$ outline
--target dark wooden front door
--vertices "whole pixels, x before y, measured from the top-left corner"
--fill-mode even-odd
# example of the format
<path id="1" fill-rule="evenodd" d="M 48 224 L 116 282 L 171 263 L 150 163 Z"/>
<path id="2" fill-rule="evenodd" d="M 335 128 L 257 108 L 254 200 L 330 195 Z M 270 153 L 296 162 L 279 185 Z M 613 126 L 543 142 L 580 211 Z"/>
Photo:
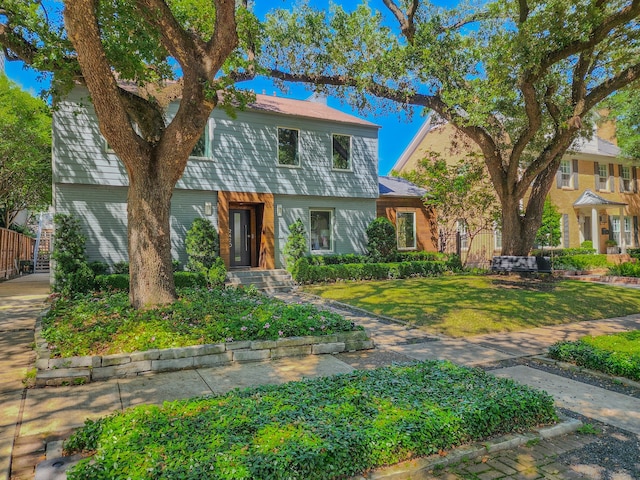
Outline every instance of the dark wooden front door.
<path id="1" fill-rule="evenodd" d="M 247 209 L 230 209 L 230 216 L 231 246 L 231 253 L 230 264 L 232 267 L 247 266 L 251 266 L 251 211 Z"/>

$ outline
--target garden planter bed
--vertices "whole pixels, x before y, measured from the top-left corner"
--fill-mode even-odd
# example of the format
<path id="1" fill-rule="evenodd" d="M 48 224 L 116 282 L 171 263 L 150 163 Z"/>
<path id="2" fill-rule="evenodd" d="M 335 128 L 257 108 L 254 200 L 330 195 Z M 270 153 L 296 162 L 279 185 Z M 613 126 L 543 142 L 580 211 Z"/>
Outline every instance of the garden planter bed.
<path id="1" fill-rule="evenodd" d="M 97 380 L 151 373 L 210 367 L 236 362 L 258 361 L 292 356 L 330 354 L 374 348 L 374 344 L 363 330 L 320 336 L 308 336 L 281 338 L 276 340 L 242 341 L 153 350 L 138 352 L 109 355 L 80 356 L 64 358 L 51 358 L 47 343 L 41 334 L 43 312 L 37 320 L 35 333 L 37 360 L 36 386 L 40 387 L 73 384 L 82 384 Z"/>

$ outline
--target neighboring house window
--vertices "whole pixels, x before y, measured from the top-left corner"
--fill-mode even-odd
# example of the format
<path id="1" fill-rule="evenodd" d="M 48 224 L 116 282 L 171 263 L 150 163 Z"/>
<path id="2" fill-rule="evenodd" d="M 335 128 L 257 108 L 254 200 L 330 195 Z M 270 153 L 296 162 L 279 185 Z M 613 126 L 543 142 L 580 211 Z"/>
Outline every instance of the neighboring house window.
<path id="1" fill-rule="evenodd" d="M 494 249 L 497 250 L 501 250 L 502 248 L 502 232 L 500 227 L 496 225 L 494 225 L 494 232 L 493 230 L 494 236 Z"/>
<path id="2" fill-rule="evenodd" d="M 621 245 L 620 236 L 620 217 L 618 216 L 614 216 L 610 217 L 611 221 L 612 239 L 615 240 L 617 245 Z"/>
<path id="3" fill-rule="evenodd" d="M 352 167 L 351 162 L 351 136 L 348 135 L 332 134 L 332 164 L 334 169 L 345 170 L 351 170 Z"/>
<path id="4" fill-rule="evenodd" d="M 278 127 L 278 164 L 285 166 L 300 166 L 299 153 L 299 130 L 295 129 L 285 128 Z"/>
<path id="5" fill-rule="evenodd" d="M 399 250 L 407 250 L 416 249 L 416 217 L 414 211 L 398 211 L 396 215 L 397 244 Z"/>
<path id="6" fill-rule="evenodd" d="M 210 158 L 212 157 L 210 145 L 210 138 L 208 124 L 205 127 L 204 131 L 198 140 L 191 153 L 189 157 L 200 158 Z"/>
<path id="7" fill-rule="evenodd" d="M 310 231 L 311 251 L 334 251 L 333 238 L 333 212 L 330 210 L 310 210 Z"/>
<path id="8" fill-rule="evenodd" d="M 629 166 L 624 166 L 620 165 L 620 182 L 621 192 L 633 192 L 632 184 L 631 169 Z"/>
<path id="9" fill-rule="evenodd" d="M 624 235 L 625 245 L 627 246 L 631 246 L 633 245 L 632 228 L 632 217 L 625 216 L 624 219 Z"/>
<path id="10" fill-rule="evenodd" d="M 607 164 L 598 164 L 598 190 L 603 191 L 608 191 L 608 169 Z"/>
<path id="11" fill-rule="evenodd" d="M 562 160 L 560 167 L 560 187 L 571 187 L 571 162 Z"/>
<path id="12" fill-rule="evenodd" d="M 468 231 L 466 223 L 464 220 L 458 220 L 457 225 L 457 229 L 459 234 L 460 240 L 460 250 L 468 250 Z"/>

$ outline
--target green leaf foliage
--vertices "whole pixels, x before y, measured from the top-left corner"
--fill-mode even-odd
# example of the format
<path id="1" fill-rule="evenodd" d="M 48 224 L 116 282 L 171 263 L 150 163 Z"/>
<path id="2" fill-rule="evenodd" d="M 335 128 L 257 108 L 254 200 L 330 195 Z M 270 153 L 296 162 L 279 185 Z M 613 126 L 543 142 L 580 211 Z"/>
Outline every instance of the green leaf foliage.
<path id="1" fill-rule="evenodd" d="M 35 98 L 7 79 L 4 74 L 0 72 L 0 226 L 8 228 L 12 225 L 17 214 L 24 209 L 35 211 L 48 207 L 51 203 L 52 168 L 51 163 L 51 115 L 48 107 L 41 99 Z"/>
<path id="2" fill-rule="evenodd" d="M 158 348 L 167 348 L 248 340 L 274 340 L 284 337 L 311 335 L 318 336 L 361 329 L 338 314 L 319 310 L 310 305 L 290 304 L 268 297 L 254 289 L 218 288 L 203 288 L 207 281 L 203 275 L 189 272 L 175 272 L 175 284 L 180 287 L 178 300 L 170 305 L 137 311 L 128 304 L 128 275 L 111 275 L 98 278 L 109 291 L 59 299 L 53 305 L 43 322 L 43 335 L 49 344 L 52 355 L 63 357 L 141 351 Z"/>
<path id="3" fill-rule="evenodd" d="M 308 249 L 308 243 L 304 225 L 301 219 L 297 219 L 296 221 L 289 225 L 289 235 L 283 250 L 287 267 L 290 271 L 298 260 L 305 255 Z"/>
<path id="4" fill-rule="evenodd" d="M 616 264 L 609 266 L 608 274 L 610 275 L 628 277 L 640 277 L 640 263 L 636 262 L 623 262 L 625 263 Z"/>
<path id="5" fill-rule="evenodd" d="M 536 244 L 545 247 L 555 247 L 561 244 L 561 232 L 560 225 L 561 215 L 556 206 L 551 201 L 548 196 L 544 204 L 542 216 L 542 223 L 536 234 Z"/>
<path id="6" fill-rule="evenodd" d="M 66 442 L 66 450 L 96 452 L 67 473 L 71 480 L 136 478 L 229 479 L 337 479 L 357 475 L 373 468 L 439 452 L 470 441 L 486 439 L 494 435 L 520 431 L 556 421 L 552 397 L 506 379 L 499 379 L 480 370 L 457 366 L 449 362 L 429 361 L 277 385 L 253 388 L 216 396 L 166 403 L 162 406 L 141 406 L 88 423 Z"/>
<path id="7" fill-rule="evenodd" d="M 66 296 L 78 293 L 86 293 L 94 288 L 94 273 L 86 261 L 85 248 L 86 237 L 82 232 L 80 221 L 71 215 L 55 214 L 54 219 L 55 231 L 52 258 L 55 262 L 54 273 L 54 290 Z"/>
<path id="8" fill-rule="evenodd" d="M 396 230 L 394 225 L 385 217 L 378 217 L 369 224 L 366 229 L 367 243 L 367 255 L 375 262 L 385 262 L 391 260 L 395 254 L 397 250 Z"/>
<path id="9" fill-rule="evenodd" d="M 218 258 L 220 245 L 218 232 L 210 220 L 203 218 L 196 218 L 187 232 L 186 239 L 186 251 L 189 257 L 187 268 L 190 271 L 207 273 L 216 263 L 216 258 Z"/>
<path id="10" fill-rule="evenodd" d="M 575 342 L 558 342 L 549 348 L 548 355 L 552 358 L 571 363 L 591 369 L 614 375 L 622 376 L 636 381 L 640 380 L 640 332 L 639 330 L 612 335 L 593 337 L 585 337 Z"/>

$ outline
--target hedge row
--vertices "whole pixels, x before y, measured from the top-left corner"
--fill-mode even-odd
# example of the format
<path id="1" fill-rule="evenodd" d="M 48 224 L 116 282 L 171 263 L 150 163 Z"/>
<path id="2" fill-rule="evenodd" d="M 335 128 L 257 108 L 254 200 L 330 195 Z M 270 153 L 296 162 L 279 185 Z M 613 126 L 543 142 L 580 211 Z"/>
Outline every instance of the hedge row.
<path id="1" fill-rule="evenodd" d="M 552 396 L 506 379 L 499 379 L 481 370 L 458 366 L 447 362 L 429 361 L 415 364 L 390 367 L 235 391 L 229 393 L 155 405 L 143 405 L 94 421 L 90 420 L 65 443 L 66 452 L 95 452 L 94 456 L 82 460 L 67 473 L 75 480 L 110 480 L 115 478 L 200 480 L 205 478 L 214 479 L 326 480 L 343 479 L 369 471 L 374 468 L 440 452 L 473 441 L 480 441 L 499 434 L 522 431 L 557 420 Z"/>
<path id="2" fill-rule="evenodd" d="M 103 291 L 113 291 L 118 290 L 129 291 L 129 274 L 111 274 L 109 275 L 97 275 L 95 278 L 97 289 Z M 176 288 L 191 287 L 191 288 L 198 287 L 207 288 L 207 279 L 203 274 L 199 273 L 181 271 L 179 272 L 174 272 L 174 280 Z"/>
<path id="3" fill-rule="evenodd" d="M 355 264 L 376 263 L 368 255 L 350 254 L 337 254 L 333 255 L 312 255 L 306 257 L 310 265 L 328 265 L 351 264 Z M 389 260 L 389 263 L 398 262 L 437 261 L 447 261 L 455 256 L 438 252 L 417 251 L 411 252 L 395 252 Z"/>
<path id="4" fill-rule="evenodd" d="M 595 249 L 591 248 L 566 248 L 562 249 L 547 249 L 543 250 L 537 249 L 532 251 L 531 255 L 536 256 L 542 256 L 559 257 L 579 255 L 592 255 L 596 253 Z"/>
<path id="5" fill-rule="evenodd" d="M 413 277 L 421 277 L 441 275 L 446 272 L 451 272 L 460 270 L 459 260 L 456 258 L 449 261 L 425 261 L 390 263 L 367 263 L 324 265 L 310 265 L 306 258 L 301 258 L 296 263 L 291 273 L 295 281 L 299 283 L 308 283 L 327 282 L 341 280 L 380 280 Z"/>
<path id="6" fill-rule="evenodd" d="M 609 374 L 625 377 L 633 380 L 640 381 L 640 355 L 616 351 L 602 349 L 588 343 L 588 339 L 581 339 L 581 340 L 570 342 L 569 341 L 559 342 L 549 347 L 548 355 L 552 358 Z M 631 336 L 630 340 L 635 341 L 640 341 L 640 331 L 628 332 L 622 335 Z"/>
<path id="7" fill-rule="evenodd" d="M 552 267 L 556 270 L 583 270 L 591 268 L 604 268 L 609 266 L 606 254 L 575 254 L 573 255 L 568 255 L 556 257 L 552 257 Z"/>

